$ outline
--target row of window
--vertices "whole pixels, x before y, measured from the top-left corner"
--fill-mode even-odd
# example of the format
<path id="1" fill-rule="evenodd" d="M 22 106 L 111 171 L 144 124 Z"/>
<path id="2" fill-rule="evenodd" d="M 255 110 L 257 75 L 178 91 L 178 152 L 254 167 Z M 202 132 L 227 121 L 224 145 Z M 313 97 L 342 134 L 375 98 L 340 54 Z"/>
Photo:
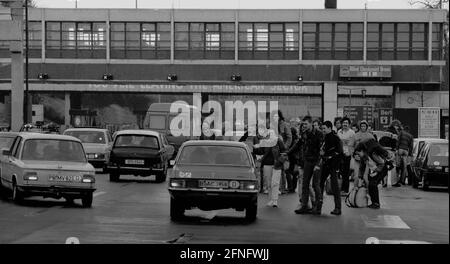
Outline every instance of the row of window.
<path id="1" fill-rule="evenodd" d="M 364 29 L 363 23 L 302 23 L 302 59 L 307 60 L 363 60 Z M 426 60 L 428 56 L 428 41 L 429 29 L 427 23 L 367 23 L 367 60 Z M 300 32 L 298 23 L 238 23 L 238 55 L 240 60 L 272 60 L 297 60 L 299 56 L 299 46 Z M 110 22 L 110 55 L 112 59 L 170 59 L 171 31 L 170 23 Z M 45 22 L 45 49 L 47 58 L 106 58 L 106 24 L 98 22 Z M 175 23 L 174 42 L 175 59 L 234 59 L 235 45 L 235 23 L 190 23 Z M 29 37 L 30 57 L 40 57 L 42 41 L 41 22 L 29 22 Z M 432 24 L 432 60 L 440 60 L 442 56 L 443 24 Z M 7 45 L 0 43 L 0 56 L 7 53 Z"/>

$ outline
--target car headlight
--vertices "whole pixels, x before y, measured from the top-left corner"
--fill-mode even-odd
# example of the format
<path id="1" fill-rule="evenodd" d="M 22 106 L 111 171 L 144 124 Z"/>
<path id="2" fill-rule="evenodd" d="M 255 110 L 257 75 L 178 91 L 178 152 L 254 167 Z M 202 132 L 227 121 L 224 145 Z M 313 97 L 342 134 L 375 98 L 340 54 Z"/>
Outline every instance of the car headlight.
<path id="1" fill-rule="evenodd" d="M 23 180 L 28 181 L 37 181 L 38 179 L 37 173 L 35 172 L 26 172 L 23 177 Z"/>
<path id="2" fill-rule="evenodd" d="M 83 175 L 82 182 L 85 183 L 95 183 L 95 179 L 94 175 L 93 175 L 87 174 L 89 175 Z"/>
<path id="3" fill-rule="evenodd" d="M 255 182 L 246 182 L 242 184 L 242 188 L 245 190 L 257 190 L 257 183 Z"/>
<path id="4" fill-rule="evenodd" d="M 170 187 L 177 188 L 181 188 L 185 187 L 185 182 L 184 180 L 176 179 L 172 179 L 170 182 Z"/>

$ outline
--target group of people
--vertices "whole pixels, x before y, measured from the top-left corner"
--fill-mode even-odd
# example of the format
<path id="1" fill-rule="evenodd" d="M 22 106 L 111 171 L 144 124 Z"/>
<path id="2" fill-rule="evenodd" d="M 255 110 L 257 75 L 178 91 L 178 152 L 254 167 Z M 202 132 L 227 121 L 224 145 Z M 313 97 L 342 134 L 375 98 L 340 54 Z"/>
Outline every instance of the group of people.
<path id="1" fill-rule="evenodd" d="M 334 119 L 333 123 L 329 121 L 321 122 L 317 120 L 313 120 L 311 116 L 306 116 L 301 119 L 291 120 L 290 125 L 285 119 L 280 110 L 267 116 L 266 127 L 259 126 L 257 136 L 252 138 L 253 153 L 254 157 L 260 164 L 260 170 L 261 192 L 267 193 L 269 197 L 267 205 L 273 207 L 278 207 L 279 194 L 292 193 L 298 190 L 300 206 L 294 212 L 298 214 L 311 214 L 318 215 L 322 214 L 323 194 L 328 176 L 334 198 L 335 209 L 330 214 L 337 215 L 342 214 L 341 205 L 341 196 L 346 196 L 349 191 L 351 176 L 366 185 L 372 202 L 369 207 L 375 209 L 380 208 L 378 185 L 383 181 L 391 167 L 391 159 L 389 154 L 383 146 L 379 144 L 368 122 L 363 120 L 355 128 L 348 117 Z M 405 159 L 412 154 L 412 137 L 406 130 L 401 131 L 401 124 L 394 123 L 392 127 L 396 127 L 397 143 L 398 154 Z M 239 141 L 246 141 L 250 138 L 245 134 Z M 403 184 L 405 178 L 401 177 L 398 184 Z M 406 168 L 402 174 L 406 175 Z"/>

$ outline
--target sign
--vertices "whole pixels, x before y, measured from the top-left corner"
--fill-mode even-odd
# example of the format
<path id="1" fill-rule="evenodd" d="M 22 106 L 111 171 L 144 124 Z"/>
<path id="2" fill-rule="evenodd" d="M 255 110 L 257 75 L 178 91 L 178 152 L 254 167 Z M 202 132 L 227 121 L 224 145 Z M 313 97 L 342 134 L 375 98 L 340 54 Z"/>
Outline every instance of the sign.
<path id="1" fill-rule="evenodd" d="M 391 108 L 379 108 L 378 111 L 378 122 L 379 126 L 378 129 L 383 130 L 387 129 L 392 121 L 393 119 L 393 109 Z"/>
<path id="2" fill-rule="evenodd" d="M 418 118 L 419 130 L 418 137 L 433 138 L 440 138 L 440 108 L 438 107 L 420 107 L 418 111 Z"/>
<path id="3" fill-rule="evenodd" d="M 369 125 L 373 126 L 373 106 L 344 106 L 343 114 L 344 118 L 345 116 L 349 118 L 350 119 L 352 123 L 356 123 L 362 120 L 366 120 L 369 124 Z"/>
<path id="4" fill-rule="evenodd" d="M 340 68 L 340 77 L 351 78 L 391 78 L 392 76 L 391 70 L 391 66 L 380 66 L 376 65 L 370 66 L 346 65 L 341 65 Z"/>

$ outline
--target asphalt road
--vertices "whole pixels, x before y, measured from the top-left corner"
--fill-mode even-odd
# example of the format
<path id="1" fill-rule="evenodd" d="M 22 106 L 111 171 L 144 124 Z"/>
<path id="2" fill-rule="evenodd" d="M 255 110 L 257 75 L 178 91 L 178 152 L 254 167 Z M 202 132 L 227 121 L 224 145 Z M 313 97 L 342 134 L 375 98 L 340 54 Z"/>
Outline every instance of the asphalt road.
<path id="1" fill-rule="evenodd" d="M 97 190 L 94 194 L 93 207 L 89 209 L 81 208 L 81 200 L 76 200 L 74 205 L 67 204 L 64 200 L 44 199 L 36 197 L 27 198 L 21 205 L 17 205 L 7 198 L 0 199 L 0 243 L 65 243 L 67 238 L 75 237 L 82 243 L 161 243 L 165 244 L 178 243 L 320 243 L 366 243 L 366 238 L 375 237 L 383 243 L 449 243 L 449 197 L 448 190 L 434 190 L 427 192 L 406 187 L 381 189 L 381 199 L 382 209 L 376 210 L 365 208 L 349 208 L 343 205 L 343 213 L 340 217 L 328 214 L 333 208 L 333 198 L 326 195 L 322 216 L 296 215 L 293 211 L 298 205 L 298 194 L 281 195 L 278 208 L 265 207 L 267 195 L 260 195 L 257 221 L 251 223 L 244 221 L 244 212 L 225 210 L 205 212 L 198 210 L 186 211 L 188 217 L 181 222 L 171 222 L 169 215 L 169 194 L 167 190 L 167 183 L 154 183 L 153 177 L 147 178 L 123 177 L 120 182 L 110 183 L 106 174 L 97 174 Z"/>

